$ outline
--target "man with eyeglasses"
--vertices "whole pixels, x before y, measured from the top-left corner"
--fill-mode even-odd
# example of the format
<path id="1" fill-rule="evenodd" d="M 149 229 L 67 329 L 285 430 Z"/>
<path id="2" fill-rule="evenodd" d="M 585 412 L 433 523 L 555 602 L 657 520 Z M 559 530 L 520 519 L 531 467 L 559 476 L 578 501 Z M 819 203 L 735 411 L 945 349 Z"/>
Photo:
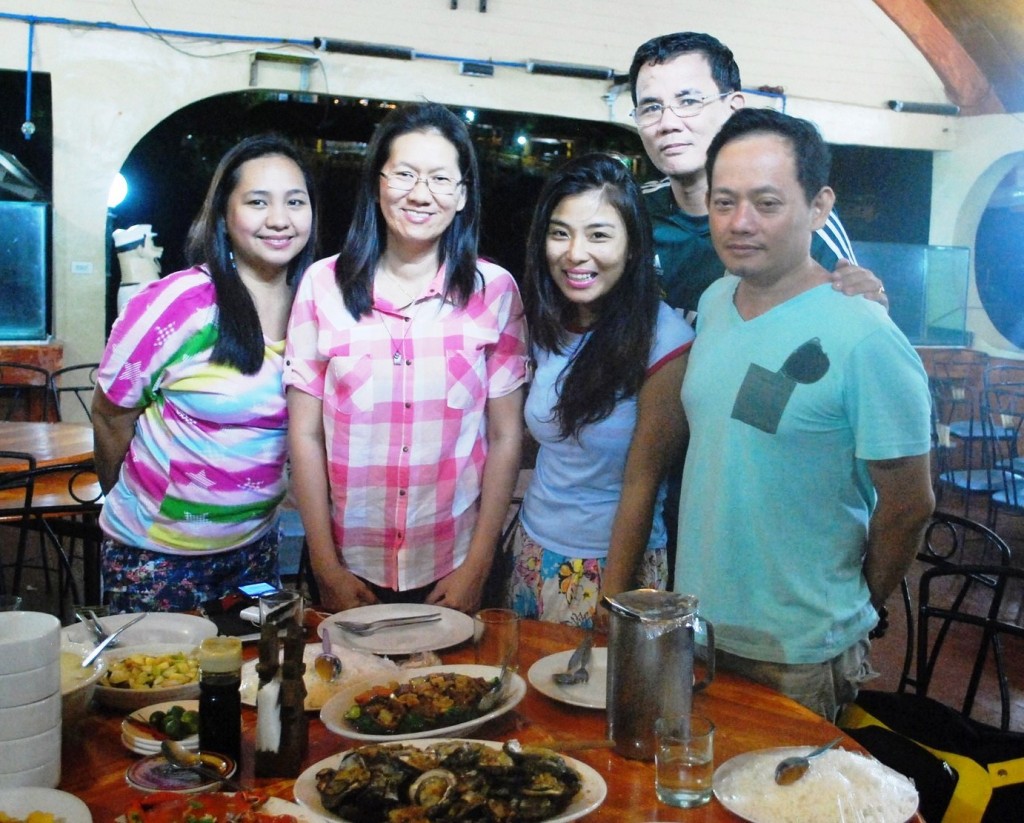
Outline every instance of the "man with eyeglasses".
<path id="1" fill-rule="evenodd" d="M 682 31 L 653 38 L 637 48 L 629 73 L 635 119 L 642 143 L 653 165 L 666 175 L 666 179 L 644 186 L 645 200 L 653 225 L 658 267 L 661 273 L 666 302 L 687 314 L 692 322 L 702 292 L 725 273 L 725 268 L 712 246 L 708 224 L 705 166 L 707 148 L 724 123 L 745 104 L 738 67 L 730 49 L 709 34 Z M 813 237 L 812 257 L 833 273 L 837 288 L 850 295 L 861 294 L 888 306 L 881 282 L 871 272 L 856 266 L 851 244 L 834 210 L 823 228 Z"/>

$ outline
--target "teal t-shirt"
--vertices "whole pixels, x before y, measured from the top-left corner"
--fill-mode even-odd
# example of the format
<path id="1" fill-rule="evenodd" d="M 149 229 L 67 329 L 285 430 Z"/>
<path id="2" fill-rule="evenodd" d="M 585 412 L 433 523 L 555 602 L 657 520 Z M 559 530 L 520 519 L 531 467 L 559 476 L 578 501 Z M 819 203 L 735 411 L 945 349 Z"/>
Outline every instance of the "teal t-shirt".
<path id="1" fill-rule="evenodd" d="M 930 404 L 926 374 L 915 351 L 880 306 L 865 300 L 850 300 L 826 284 L 812 289 L 746 322 L 732 304 L 738 278 L 729 274 L 712 285 L 700 303 L 697 338 L 690 355 L 682 395 L 691 433 L 682 485 L 675 590 L 699 596 L 702 613 L 715 625 L 716 647 L 747 658 L 783 663 L 818 663 L 835 656 L 866 635 L 877 620 L 861 568 L 875 497 L 866 462 L 924 454 L 930 450 Z"/>

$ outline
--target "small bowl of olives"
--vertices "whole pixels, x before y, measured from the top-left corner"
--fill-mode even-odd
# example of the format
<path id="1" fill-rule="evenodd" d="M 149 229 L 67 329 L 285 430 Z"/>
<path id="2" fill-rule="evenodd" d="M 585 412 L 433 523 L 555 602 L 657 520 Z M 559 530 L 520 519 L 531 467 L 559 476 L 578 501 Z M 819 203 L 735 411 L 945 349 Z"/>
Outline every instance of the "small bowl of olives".
<path id="1" fill-rule="evenodd" d="M 166 739 L 178 741 L 190 751 L 197 751 L 199 747 L 198 733 L 200 721 L 197 700 L 180 700 L 160 703 L 138 709 L 128 715 L 122 723 L 122 741 L 126 747 L 139 754 L 151 754 L 160 752 L 161 742 Z"/>

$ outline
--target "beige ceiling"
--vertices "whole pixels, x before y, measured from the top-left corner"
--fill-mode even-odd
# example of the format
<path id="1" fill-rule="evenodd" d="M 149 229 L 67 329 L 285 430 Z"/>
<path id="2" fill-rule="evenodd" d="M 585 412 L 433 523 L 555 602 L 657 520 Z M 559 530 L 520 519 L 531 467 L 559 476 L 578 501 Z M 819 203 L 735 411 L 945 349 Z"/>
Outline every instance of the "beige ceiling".
<path id="1" fill-rule="evenodd" d="M 960 106 L 964 115 L 1004 112 L 1024 113 L 1024 0 L 874 0 L 915 43 L 943 80 L 950 101 Z"/>

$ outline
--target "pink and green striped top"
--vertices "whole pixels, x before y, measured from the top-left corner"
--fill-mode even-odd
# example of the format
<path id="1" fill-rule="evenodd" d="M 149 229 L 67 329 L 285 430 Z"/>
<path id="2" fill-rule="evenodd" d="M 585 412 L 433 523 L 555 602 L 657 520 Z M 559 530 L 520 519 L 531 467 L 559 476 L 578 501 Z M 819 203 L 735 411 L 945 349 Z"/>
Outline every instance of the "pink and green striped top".
<path id="1" fill-rule="evenodd" d="M 287 414 L 282 382 L 284 341 L 267 342 L 261 371 L 247 376 L 233 368 L 209 362 L 217 334 L 217 312 L 213 282 L 204 268 L 194 268 L 169 275 L 134 296 L 115 323 L 98 374 L 98 383 L 111 402 L 125 408 L 144 408 L 115 488 L 106 497 L 100 521 L 104 534 L 120 542 L 172 554 L 225 551 L 257 540 L 270 528 L 286 487 L 285 467 Z"/>

